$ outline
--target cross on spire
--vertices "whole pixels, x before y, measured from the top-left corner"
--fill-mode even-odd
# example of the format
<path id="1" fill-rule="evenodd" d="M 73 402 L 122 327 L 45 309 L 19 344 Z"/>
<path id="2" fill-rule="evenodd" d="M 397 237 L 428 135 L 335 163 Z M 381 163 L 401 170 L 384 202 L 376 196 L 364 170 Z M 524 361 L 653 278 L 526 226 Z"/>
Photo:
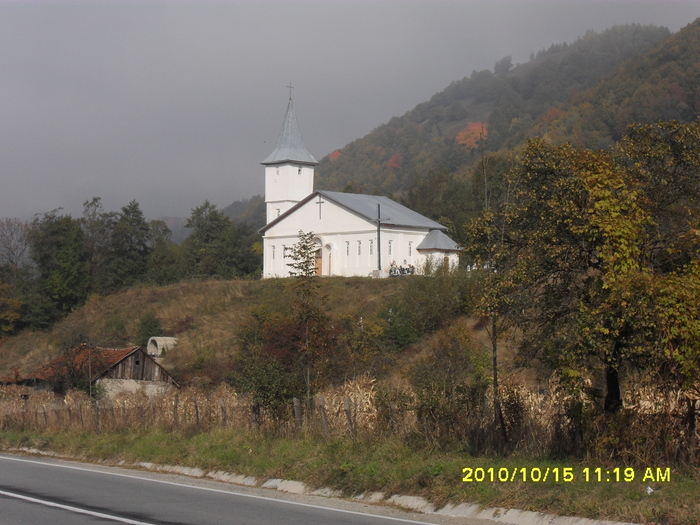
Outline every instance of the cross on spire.
<path id="1" fill-rule="evenodd" d="M 290 101 L 292 98 L 292 91 L 293 87 L 291 81 L 290 82 L 288 86 L 287 86 L 290 91 L 289 95 Z"/>

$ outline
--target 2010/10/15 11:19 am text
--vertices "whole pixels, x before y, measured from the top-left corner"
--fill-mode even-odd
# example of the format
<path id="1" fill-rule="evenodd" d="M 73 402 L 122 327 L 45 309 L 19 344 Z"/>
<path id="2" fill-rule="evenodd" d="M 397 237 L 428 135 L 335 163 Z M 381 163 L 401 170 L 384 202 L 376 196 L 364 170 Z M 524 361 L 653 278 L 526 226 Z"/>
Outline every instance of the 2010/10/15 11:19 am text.
<path id="1" fill-rule="evenodd" d="M 671 482 L 671 476 L 670 467 L 658 468 L 647 467 L 643 473 L 637 473 L 633 467 L 596 468 L 584 467 L 485 467 L 464 467 L 462 471 L 462 481 L 467 483 L 494 482 L 532 482 L 536 483 L 553 482 L 561 482 L 566 483 L 581 482 L 590 483 L 631 482 L 638 480 L 645 482 Z"/>

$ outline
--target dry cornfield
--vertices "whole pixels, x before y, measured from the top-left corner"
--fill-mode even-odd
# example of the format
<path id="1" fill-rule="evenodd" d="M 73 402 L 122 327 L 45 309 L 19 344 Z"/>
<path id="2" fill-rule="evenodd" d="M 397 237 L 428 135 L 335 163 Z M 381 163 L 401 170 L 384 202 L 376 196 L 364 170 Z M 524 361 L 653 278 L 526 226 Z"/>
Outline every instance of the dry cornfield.
<path id="1" fill-rule="evenodd" d="M 93 401 L 83 392 L 71 392 L 63 398 L 24 387 L 0 386 L 0 430 L 44 430 L 81 429 L 102 433 L 134 429 L 191 430 L 204 432 L 216 428 L 287 435 L 303 432 L 321 436 L 348 435 L 373 437 L 387 432 L 404 437 L 418 436 L 430 442 L 449 441 L 481 442 L 481 450 L 535 457 L 556 454 L 585 455 L 603 460 L 617 459 L 635 463 L 674 462 L 696 462 L 695 445 L 700 441 L 697 426 L 693 427 L 687 419 L 688 392 L 663 398 L 648 385 L 628 393 L 626 401 L 635 410 L 625 410 L 614 419 L 598 416 L 582 417 L 568 410 L 571 400 L 555 389 L 535 392 L 517 384 L 505 384 L 500 394 L 507 437 L 505 445 L 495 437 L 492 396 L 487 392 L 479 407 L 459 406 L 454 413 L 447 412 L 448 422 L 426 416 L 418 410 L 415 394 L 407 390 L 400 392 L 402 401 L 382 402 L 377 381 L 367 374 L 317 394 L 309 404 L 298 402 L 296 413 L 292 402 L 286 411 L 273 413 L 251 404 L 250 398 L 240 395 L 226 384 L 211 390 L 186 388 L 151 397 L 141 391 Z"/>

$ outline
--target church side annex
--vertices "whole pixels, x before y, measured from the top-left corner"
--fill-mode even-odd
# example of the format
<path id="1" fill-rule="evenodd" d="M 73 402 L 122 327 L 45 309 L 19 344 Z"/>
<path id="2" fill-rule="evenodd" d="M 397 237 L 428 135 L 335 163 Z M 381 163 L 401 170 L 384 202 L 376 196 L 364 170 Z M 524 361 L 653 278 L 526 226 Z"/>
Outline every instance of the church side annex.
<path id="1" fill-rule="evenodd" d="M 275 149 L 262 163 L 265 167 L 265 195 L 267 223 L 260 231 L 263 237 L 263 278 L 289 277 L 289 250 L 298 240 L 299 231 L 313 232 L 318 246 L 316 254 L 316 274 L 324 276 L 364 276 L 387 277 L 392 267 L 412 267 L 420 270 L 430 257 L 437 264 L 457 265 L 460 247 L 446 235 L 446 227 L 386 197 L 381 196 L 313 190 L 314 169 L 318 162 L 305 148 L 290 94 L 287 110 Z"/>

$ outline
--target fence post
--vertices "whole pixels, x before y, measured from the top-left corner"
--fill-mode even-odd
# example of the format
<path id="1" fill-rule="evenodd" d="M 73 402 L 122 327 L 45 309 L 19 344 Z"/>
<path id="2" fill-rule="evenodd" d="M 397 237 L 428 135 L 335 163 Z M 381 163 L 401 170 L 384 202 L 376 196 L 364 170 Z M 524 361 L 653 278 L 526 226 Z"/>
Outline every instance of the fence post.
<path id="1" fill-rule="evenodd" d="M 686 398 L 687 410 L 688 442 L 688 457 L 691 464 L 695 461 L 695 452 L 696 445 L 695 441 L 696 427 L 696 421 L 697 407 L 696 409 L 697 400 Z"/>
<path id="2" fill-rule="evenodd" d="M 322 430 L 327 437 L 330 433 L 325 405 L 325 396 L 319 394 L 319 401 L 318 405 L 319 411 L 321 418 Z"/>
<path id="3" fill-rule="evenodd" d="M 155 402 L 153 398 L 149 399 L 150 403 L 152 424 L 153 427 L 155 427 L 157 422 L 157 412 Z"/>
<path id="4" fill-rule="evenodd" d="M 352 413 L 351 400 L 349 396 L 346 396 L 345 401 L 345 412 L 348 425 L 351 434 L 354 438 L 356 436 L 355 429 L 353 423 Z"/>
<path id="5" fill-rule="evenodd" d="M 222 417 L 222 428 L 225 428 L 227 425 L 227 411 L 225 403 L 225 401 L 222 397 L 220 400 L 221 411 Z"/>
<path id="6" fill-rule="evenodd" d="M 302 414 L 301 403 L 297 397 L 293 397 L 293 405 L 296 424 L 297 430 L 301 432 L 303 424 Z"/>
<path id="7" fill-rule="evenodd" d="M 110 417 L 111 423 L 113 427 L 118 427 L 118 425 L 116 417 L 115 406 L 114 401 L 110 399 L 109 402 L 109 407 Z"/>
<path id="8" fill-rule="evenodd" d="M 100 433 L 100 412 L 99 401 L 94 402 L 95 420 L 95 424 L 96 432 Z"/>
<path id="9" fill-rule="evenodd" d="M 260 405 L 257 403 L 255 403 L 251 405 L 251 425 L 255 428 L 257 429 L 260 425 Z"/>
<path id="10" fill-rule="evenodd" d="M 392 401 L 390 405 L 390 425 L 393 432 L 396 433 L 398 428 L 397 406 L 396 402 Z"/>
<path id="11" fill-rule="evenodd" d="M 22 421 L 22 427 L 23 429 L 27 428 L 28 419 L 27 415 L 29 408 L 29 395 L 25 395 L 23 402 Z"/>
<path id="12" fill-rule="evenodd" d="M 200 418 L 198 400 L 196 396 L 192 397 L 193 402 L 195 411 L 195 422 L 197 427 L 199 427 L 200 423 Z"/>
<path id="13" fill-rule="evenodd" d="M 179 393 L 176 392 L 175 395 L 174 399 L 173 414 L 173 425 L 176 429 L 178 426 L 179 421 L 178 418 L 178 411 L 179 397 Z"/>

